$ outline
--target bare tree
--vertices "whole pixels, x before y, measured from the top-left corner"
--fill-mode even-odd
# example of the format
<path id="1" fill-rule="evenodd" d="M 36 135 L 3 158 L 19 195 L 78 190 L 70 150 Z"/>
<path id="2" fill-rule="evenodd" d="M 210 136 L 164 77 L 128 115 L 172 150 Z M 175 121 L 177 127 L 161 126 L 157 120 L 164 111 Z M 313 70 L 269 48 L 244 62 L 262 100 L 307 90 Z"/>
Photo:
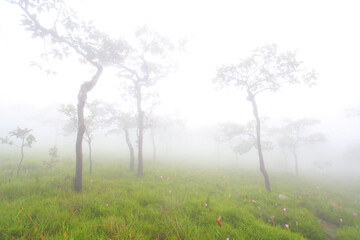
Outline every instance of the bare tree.
<path id="1" fill-rule="evenodd" d="M 24 155 L 24 148 L 27 147 L 32 147 L 32 143 L 36 141 L 35 137 L 31 134 L 32 129 L 23 128 L 25 129 L 23 129 L 18 127 L 14 130 L 9 132 L 9 137 L 7 136 L 4 138 L 0 138 L 0 140 L 3 144 L 7 144 L 15 146 L 19 148 L 20 148 L 21 153 L 21 157 L 17 170 L 17 175 L 18 177 L 20 172 L 22 161 L 23 163 Z M 15 138 L 20 140 L 20 144 L 15 142 L 9 139 L 14 138 Z"/>
<path id="2" fill-rule="evenodd" d="M 137 133 L 138 155 L 138 170 L 137 175 L 141 178 L 143 175 L 143 144 L 145 111 L 143 105 L 150 101 L 154 96 L 153 92 L 150 92 L 150 87 L 154 86 L 159 80 L 167 76 L 172 68 L 173 64 L 169 62 L 167 52 L 175 50 L 175 46 L 166 38 L 155 32 L 150 31 L 146 26 L 143 27 L 138 29 L 135 34 L 138 45 L 132 48 L 129 52 L 129 56 L 123 61 L 118 64 L 120 70 L 119 75 L 120 78 L 128 80 L 125 84 L 128 93 L 136 100 L 137 118 Z"/>
<path id="3" fill-rule="evenodd" d="M 322 133 L 318 132 L 316 133 L 306 134 L 306 129 L 316 124 L 320 124 L 320 120 L 304 118 L 303 119 L 293 120 L 286 120 L 284 125 L 280 128 L 275 130 L 282 135 L 279 140 L 279 144 L 283 147 L 287 148 L 293 156 L 295 163 L 295 167 L 296 175 L 299 176 L 298 165 L 298 148 L 303 146 L 326 141 L 326 137 Z"/>
<path id="4" fill-rule="evenodd" d="M 302 63 L 296 59 L 296 52 L 291 52 L 279 53 L 275 44 L 271 45 L 266 45 L 255 50 L 250 57 L 243 59 L 237 64 L 227 65 L 219 68 L 214 83 L 218 84 L 222 87 L 237 87 L 247 92 L 247 100 L 251 103 L 254 117 L 256 121 L 256 140 L 260 166 L 260 170 L 263 175 L 267 191 L 271 193 L 271 189 L 269 177 L 265 167 L 261 144 L 261 125 L 256 98 L 258 94 L 266 91 L 270 91 L 274 92 L 288 84 L 293 84 L 303 82 L 310 86 L 314 84 L 315 76 L 315 72 L 304 69 Z"/>
<path id="5" fill-rule="evenodd" d="M 56 59 L 62 59 L 74 53 L 81 57 L 81 61 L 86 64 L 90 64 L 95 70 L 95 74 L 87 81 L 81 84 L 78 96 L 77 113 L 78 125 L 76 143 L 76 160 L 75 191 L 82 192 L 82 142 L 85 131 L 84 114 L 84 109 L 88 93 L 92 90 L 97 83 L 103 71 L 103 65 L 115 60 L 119 62 L 125 53 L 124 49 L 126 49 L 125 45 L 123 41 L 113 41 L 106 35 L 100 32 L 93 26 L 78 19 L 74 10 L 66 6 L 64 0 L 45 0 L 41 1 L 35 0 L 5 0 L 8 2 L 15 5 L 21 9 L 23 18 L 21 23 L 27 31 L 31 32 L 33 38 L 41 38 L 50 48 L 44 55 L 51 56 Z"/>

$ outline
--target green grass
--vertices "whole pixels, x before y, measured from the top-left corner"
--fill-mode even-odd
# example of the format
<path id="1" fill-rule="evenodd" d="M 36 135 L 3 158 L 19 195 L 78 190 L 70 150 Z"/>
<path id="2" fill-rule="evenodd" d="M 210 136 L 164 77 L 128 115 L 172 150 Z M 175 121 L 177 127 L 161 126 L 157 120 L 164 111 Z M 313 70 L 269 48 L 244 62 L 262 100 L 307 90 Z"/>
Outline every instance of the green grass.
<path id="1" fill-rule="evenodd" d="M 225 239 L 333 239 L 360 239 L 360 216 L 353 216 L 352 212 L 360 213 L 360 193 L 349 191 L 342 186 L 330 187 L 310 179 L 300 180 L 291 175 L 272 175 L 272 194 L 267 193 L 263 185 L 263 179 L 258 172 L 245 172 L 240 170 L 212 169 L 199 170 L 186 168 L 176 168 L 153 165 L 145 167 L 145 178 L 137 178 L 135 173 L 128 172 L 127 165 L 105 163 L 94 167 L 94 173 L 90 176 L 84 168 L 83 192 L 79 194 L 73 191 L 73 163 L 60 163 L 52 169 L 43 169 L 41 163 L 24 163 L 23 169 L 29 169 L 28 173 L 23 171 L 20 177 L 15 176 L 16 166 L 9 163 L 2 164 L 0 171 L 0 239 Z M 291 197 L 286 200 L 279 200 L 279 193 Z M 221 228 L 216 221 L 221 215 Z M 359 190 L 360 183 L 354 183 Z"/>

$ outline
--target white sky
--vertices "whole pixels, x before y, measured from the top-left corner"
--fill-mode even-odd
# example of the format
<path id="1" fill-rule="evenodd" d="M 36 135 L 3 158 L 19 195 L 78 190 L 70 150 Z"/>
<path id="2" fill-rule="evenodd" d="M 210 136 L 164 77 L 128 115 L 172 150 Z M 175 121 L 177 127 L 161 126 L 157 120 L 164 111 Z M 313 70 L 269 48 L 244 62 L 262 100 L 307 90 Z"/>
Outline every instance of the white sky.
<path id="1" fill-rule="evenodd" d="M 342 115 L 344 108 L 359 105 L 360 68 L 360 33 L 359 28 L 360 18 L 358 1 L 272 1 L 268 0 L 256 1 L 204 1 L 186 0 L 178 1 L 158 0 L 154 1 L 142 0 L 124 1 L 114 0 L 98 1 L 92 0 L 82 1 L 70 1 L 81 18 L 92 19 L 98 28 L 114 36 L 130 37 L 135 28 L 144 24 L 174 39 L 184 37 L 188 39 L 185 53 L 179 55 L 177 72 L 171 75 L 158 86 L 162 99 L 161 112 L 177 112 L 191 124 L 205 123 L 210 124 L 228 120 L 245 121 L 251 119 L 251 107 L 242 92 L 233 89 L 216 91 L 211 80 L 215 77 L 216 68 L 226 63 L 234 63 L 238 59 L 246 57 L 255 48 L 267 43 L 277 43 L 282 50 L 293 50 L 298 49 L 299 57 L 310 68 L 314 68 L 318 74 L 318 85 L 310 89 L 298 86 L 286 88 L 276 94 L 268 93 L 258 97 L 260 114 L 273 118 L 292 117 L 312 117 L 327 118 Z M 1 68 L 0 109 L 6 109 L 7 114 L 14 114 L 8 106 L 15 104 L 24 104 L 41 108 L 54 103 L 75 103 L 80 84 L 90 76 L 91 70 L 73 61 L 62 63 L 51 61 L 48 63 L 60 73 L 54 77 L 43 74 L 39 69 L 29 66 L 29 62 L 38 60 L 43 46 L 41 39 L 31 39 L 19 25 L 20 16 L 13 6 L 2 1 L 0 5 L 0 64 Z M 117 96 L 117 79 L 106 69 L 98 84 L 89 95 L 89 100 L 101 98 L 115 101 Z"/>

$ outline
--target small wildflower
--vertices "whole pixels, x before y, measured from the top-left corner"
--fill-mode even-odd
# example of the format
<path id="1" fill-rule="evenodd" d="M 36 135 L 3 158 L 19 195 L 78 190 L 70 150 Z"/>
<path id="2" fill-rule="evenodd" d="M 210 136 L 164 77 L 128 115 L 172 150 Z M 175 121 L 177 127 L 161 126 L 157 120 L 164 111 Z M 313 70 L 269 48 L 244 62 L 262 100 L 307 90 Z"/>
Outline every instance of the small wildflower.
<path id="1" fill-rule="evenodd" d="M 21 210 L 23 210 L 25 208 L 21 206 L 20 209 Z"/>
<path id="2" fill-rule="evenodd" d="M 252 203 L 256 203 L 256 200 L 252 200 Z"/>
<path id="3" fill-rule="evenodd" d="M 229 240 L 229 238 L 226 239 Z"/>
<path id="4" fill-rule="evenodd" d="M 338 220 L 341 222 L 343 222 L 343 219 L 341 218 Z"/>
<path id="5" fill-rule="evenodd" d="M 228 197 L 231 198 L 231 194 L 229 194 Z"/>
<path id="6" fill-rule="evenodd" d="M 110 207 L 109 206 L 106 202 L 106 208 Z"/>
<path id="7" fill-rule="evenodd" d="M 352 213 L 353 216 L 357 216 L 357 213 L 355 212 Z"/>
<path id="8" fill-rule="evenodd" d="M 288 230 L 289 229 L 289 225 L 287 224 L 285 224 L 285 226 Z"/>
<path id="9" fill-rule="evenodd" d="M 334 207 L 336 207 L 336 203 L 333 202 L 331 205 Z"/>
<path id="10" fill-rule="evenodd" d="M 206 206 L 204 207 L 208 207 L 208 204 L 207 203 L 203 204 Z"/>
<path id="11" fill-rule="evenodd" d="M 92 178 L 90 181 L 92 184 L 94 182 Z"/>
<path id="12" fill-rule="evenodd" d="M 219 227 L 221 227 L 221 216 L 215 221 L 218 223 Z"/>
<path id="13" fill-rule="evenodd" d="M 286 208 L 283 208 L 283 211 L 286 212 Z"/>
<path id="14" fill-rule="evenodd" d="M 296 221 L 296 226 L 298 226 L 298 221 Z"/>

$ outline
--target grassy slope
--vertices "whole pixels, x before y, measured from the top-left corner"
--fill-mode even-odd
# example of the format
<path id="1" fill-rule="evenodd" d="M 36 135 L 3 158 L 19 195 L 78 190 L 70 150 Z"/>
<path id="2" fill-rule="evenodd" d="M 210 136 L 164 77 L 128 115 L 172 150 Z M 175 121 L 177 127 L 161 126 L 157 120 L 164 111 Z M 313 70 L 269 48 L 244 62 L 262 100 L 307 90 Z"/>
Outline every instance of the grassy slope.
<path id="1" fill-rule="evenodd" d="M 261 176 L 255 172 L 248 173 L 237 170 L 197 170 L 168 168 L 157 166 L 146 166 L 146 175 L 142 180 L 126 170 L 127 166 L 105 164 L 94 169 L 92 177 L 84 171 L 84 191 L 80 194 L 73 193 L 72 185 L 73 166 L 57 165 L 53 170 L 42 170 L 33 164 L 23 168 L 31 168 L 28 173 L 23 172 L 20 177 L 14 177 L 11 168 L 0 170 L 0 239 L 182 239 L 330 239 L 326 232 L 336 235 L 336 239 L 360 239 L 360 216 L 352 216 L 353 212 L 360 213 L 360 193 L 351 193 L 344 190 L 329 190 L 324 186 L 294 179 L 292 175 L 272 177 L 273 192 L 269 194 L 265 191 Z M 287 200 L 280 200 L 278 194 L 285 194 L 291 198 Z M 222 227 L 217 226 L 216 219 L 221 216 Z M 288 230 L 284 224 L 290 225 Z"/>

